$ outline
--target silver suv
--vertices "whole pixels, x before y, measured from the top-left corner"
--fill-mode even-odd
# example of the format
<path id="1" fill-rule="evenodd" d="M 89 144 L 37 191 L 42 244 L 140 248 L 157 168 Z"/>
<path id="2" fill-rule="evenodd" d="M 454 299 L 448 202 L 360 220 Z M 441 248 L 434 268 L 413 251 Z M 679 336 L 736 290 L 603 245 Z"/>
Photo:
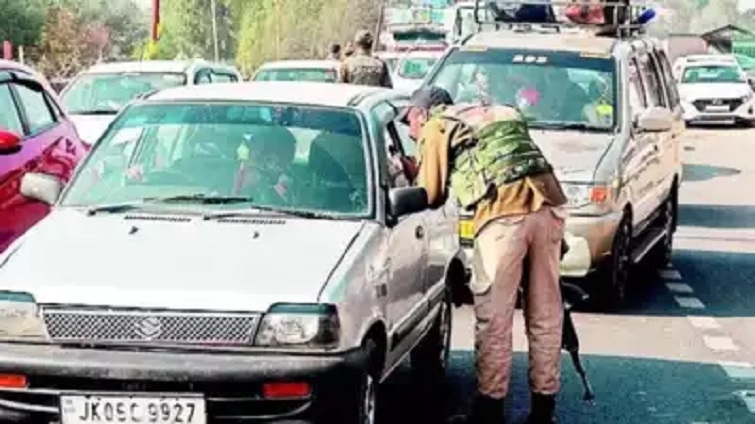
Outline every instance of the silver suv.
<path id="1" fill-rule="evenodd" d="M 678 188 L 681 181 L 680 138 L 684 130 L 681 107 L 668 60 L 658 41 L 639 35 L 621 38 L 595 35 L 587 30 L 568 29 L 555 26 L 535 26 L 528 29 L 479 32 L 448 51 L 423 83 L 447 88 L 457 102 L 473 102 L 481 99 L 518 106 L 531 120 L 531 134 L 552 164 L 569 197 L 570 216 L 567 220 L 567 240 L 571 247 L 562 264 L 562 276 L 581 278 L 599 270 L 598 287 L 604 306 L 619 306 L 626 298 L 631 267 L 644 258 L 652 258 L 656 266 L 665 266 L 670 259 L 677 212 Z M 468 244 L 472 242 L 471 221 L 461 220 L 460 236 Z"/>
<path id="2" fill-rule="evenodd" d="M 373 422 L 377 387 L 408 355 L 422 376 L 442 376 L 448 356 L 451 325 L 451 292 L 464 287 L 465 262 L 456 233 L 457 213 L 453 202 L 438 210 L 428 210 L 425 190 L 405 183 L 403 147 L 394 117 L 408 97 L 392 90 L 325 83 L 257 82 L 173 88 L 128 105 L 97 143 L 65 191 L 51 175 L 27 173 L 21 187 L 22 194 L 55 207 L 48 217 L 15 242 L 0 259 L 0 368 L 12 373 L 19 386 L 0 387 L 0 420 L 7 416 L 31 417 L 34 422 L 86 422 L 109 416 L 122 423 L 144 422 L 157 416 L 159 422 L 201 423 L 240 420 L 279 420 L 312 419 L 317 422 Z"/>

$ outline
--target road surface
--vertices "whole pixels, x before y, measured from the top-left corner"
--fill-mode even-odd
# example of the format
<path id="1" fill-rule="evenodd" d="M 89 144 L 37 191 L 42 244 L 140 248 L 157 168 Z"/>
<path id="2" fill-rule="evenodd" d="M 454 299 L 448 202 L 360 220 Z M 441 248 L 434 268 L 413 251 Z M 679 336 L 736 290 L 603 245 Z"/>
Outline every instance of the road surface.
<path id="1" fill-rule="evenodd" d="M 755 130 L 710 128 L 689 130 L 684 142 L 684 181 L 680 194 L 680 226 L 676 235 L 673 267 L 656 275 L 638 275 L 634 280 L 635 298 L 629 308 L 617 314 L 577 313 L 574 318 L 580 334 L 585 363 L 597 396 L 595 405 L 581 401 L 582 388 L 567 356 L 563 362 L 563 386 L 558 405 L 559 422 L 585 424 L 626 423 L 649 424 L 755 424 Z M 413 383 L 404 370 L 391 378 L 381 393 L 380 414 L 387 423 L 422 423 L 443 422 L 444 414 L 461 412 L 475 390 L 471 310 L 466 308 L 455 311 L 452 360 L 446 387 L 425 388 Z M 508 415 L 511 423 L 524 423 L 528 407 L 526 344 L 521 316 L 517 316 L 514 373 L 509 401 Z"/>

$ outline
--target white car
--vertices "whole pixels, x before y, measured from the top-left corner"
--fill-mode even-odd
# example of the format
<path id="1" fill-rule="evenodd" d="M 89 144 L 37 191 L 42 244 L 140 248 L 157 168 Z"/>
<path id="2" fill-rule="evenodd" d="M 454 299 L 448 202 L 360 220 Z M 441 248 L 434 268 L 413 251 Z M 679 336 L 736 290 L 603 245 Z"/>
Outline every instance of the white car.
<path id="1" fill-rule="evenodd" d="M 708 59 L 690 61 L 682 65 L 678 79 L 678 89 L 684 113 L 684 119 L 686 123 L 715 122 L 732 122 L 744 125 L 752 125 L 755 121 L 755 96 L 746 75 L 739 65 L 724 58 L 720 60 L 714 56 Z"/>
<path id="2" fill-rule="evenodd" d="M 223 64 L 213 63 L 199 59 L 170 61 L 146 61 L 97 64 L 76 76 L 61 93 L 60 97 L 83 141 L 91 146 L 101 136 L 120 110 L 133 99 L 156 91 L 177 86 L 227 82 L 237 82 L 242 80 L 241 74 L 234 68 Z"/>
<path id="3" fill-rule="evenodd" d="M 336 82 L 341 62 L 334 60 L 282 60 L 264 63 L 257 71 L 251 79 L 254 81 L 296 81 L 319 82 Z"/>
<path id="4" fill-rule="evenodd" d="M 398 62 L 392 76 L 394 88 L 406 92 L 411 93 L 421 86 L 422 81 L 444 52 L 435 50 L 431 51 L 415 50 L 406 53 Z"/>

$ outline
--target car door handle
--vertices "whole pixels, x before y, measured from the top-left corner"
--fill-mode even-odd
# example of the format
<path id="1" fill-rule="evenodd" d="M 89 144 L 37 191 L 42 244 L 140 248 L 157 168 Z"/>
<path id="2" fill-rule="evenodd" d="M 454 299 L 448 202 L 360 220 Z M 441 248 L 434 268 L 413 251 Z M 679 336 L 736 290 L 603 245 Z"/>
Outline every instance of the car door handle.
<path id="1" fill-rule="evenodd" d="M 425 234 L 424 228 L 421 226 L 417 226 L 415 230 L 415 237 L 418 239 L 423 239 Z"/>

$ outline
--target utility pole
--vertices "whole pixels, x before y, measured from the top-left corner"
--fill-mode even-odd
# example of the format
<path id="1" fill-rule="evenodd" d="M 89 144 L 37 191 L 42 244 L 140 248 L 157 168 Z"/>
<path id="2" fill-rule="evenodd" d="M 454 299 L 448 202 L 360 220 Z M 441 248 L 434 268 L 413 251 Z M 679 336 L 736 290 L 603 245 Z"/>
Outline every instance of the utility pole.
<path id="1" fill-rule="evenodd" d="M 212 26 L 213 37 L 214 51 L 214 61 L 219 63 L 219 45 L 217 23 L 217 9 L 216 0 L 211 0 Z"/>

